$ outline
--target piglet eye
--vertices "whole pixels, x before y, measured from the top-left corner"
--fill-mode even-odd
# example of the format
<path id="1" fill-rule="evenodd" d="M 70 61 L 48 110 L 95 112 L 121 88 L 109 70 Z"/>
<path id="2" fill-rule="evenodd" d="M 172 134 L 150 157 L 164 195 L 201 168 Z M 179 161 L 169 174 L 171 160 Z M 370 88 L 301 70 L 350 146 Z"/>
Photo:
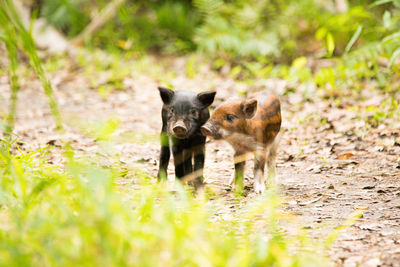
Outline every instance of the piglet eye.
<path id="1" fill-rule="evenodd" d="M 224 118 L 225 120 L 231 123 L 235 120 L 235 116 L 231 114 L 227 114 Z"/>
<path id="2" fill-rule="evenodd" d="M 194 118 L 197 119 L 199 116 L 199 112 L 197 110 L 193 109 L 190 111 L 190 115 Z"/>
<path id="3" fill-rule="evenodd" d="M 171 107 L 168 112 L 168 116 L 170 117 L 173 116 L 174 112 L 175 112 L 174 108 Z"/>

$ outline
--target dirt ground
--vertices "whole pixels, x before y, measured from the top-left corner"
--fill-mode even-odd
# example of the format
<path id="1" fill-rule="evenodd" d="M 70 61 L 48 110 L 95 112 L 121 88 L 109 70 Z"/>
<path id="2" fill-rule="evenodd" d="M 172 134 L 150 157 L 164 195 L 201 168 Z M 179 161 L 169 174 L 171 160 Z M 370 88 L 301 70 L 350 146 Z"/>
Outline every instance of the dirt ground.
<path id="1" fill-rule="evenodd" d="M 314 238 L 324 238 L 334 228 L 340 225 L 358 209 L 365 209 L 364 216 L 343 231 L 330 250 L 330 256 L 338 266 L 400 266 L 400 120 L 388 119 L 371 129 L 356 111 L 347 107 L 374 105 L 381 102 L 386 96 L 364 91 L 365 102 L 360 103 L 355 100 L 343 100 L 338 106 L 336 101 L 321 100 L 313 96 L 316 92 L 311 91 L 308 100 L 304 100 L 304 89 L 300 88 L 292 94 L 285 94 L 291 85 L 281 80 L 261 80 L 251 86 L 236 83 L 229 78 L 220 76 L 205 68 L 193 79 L 186 78 L 185 73 L 181 70 L 185 60 L 178 60 L 173 64 L 177 74 L 170 82 L 176 89 L 188 89 L 197 91 L 211 89 L 217 90 L 217 98 L 213 106 L 241 91 L 253 92 L 263 90 L 273 91 L 281 95 L 284 132 L 277 160 L 277 180 L 285 201 L 283 210 L 288 213 L 295 214 L 297 219 Z M 63 135 L 56 131 L 45 97 L 39 83 L 30 77 L 22 78 L 22 90 L 19 95 L 18 114 L 15 136 L 23 149 L 28 150 L 49 145 L 53 147 L 50 162 L 61 163 L 61 157 L 56 153 L 62 138 L 69 140 L 76 149 L 84 154 L 102 156 L 106 162 L 108 152 L 119 158 L 120 163 L 130 168 L 139 166 L 155 176 L 157 171 L 159 147 L 157 136 L 161 126 L 161 102 L 156 87 L 163 84 L 159 79 L 140 73 L 134 73 L 124 80 L 124 90 L 117 90 L 103 98 L 95 88 L 89 88 L 89 78 L 77 71 L 67 68 L 50 74 L 65 122 L 66 131 Z M 219 190 L 221 196 L 228 199 L 233 197 L 226 184 L 233 172 L 232 149 L 225 142 L 208 142 L 205 169 L 206 182 Z M 82 132 L 85 126 L 97 121 L 103 121 L 108 118 L 118 118 L 121 123 L 112 146 L 105 149 L 92 137 Z M 9 91 L 7 77 L 0 75 L 0 102 L 8 103 Z M 246 173 L 247 200 L 253 198 L 251 172 L 252 160 L 248 161 Z M 7 104 L 0 107 L 0 115 L 7 112 Z M 169 176 L 173 177 L 173 169 L 170 163 Z"/>

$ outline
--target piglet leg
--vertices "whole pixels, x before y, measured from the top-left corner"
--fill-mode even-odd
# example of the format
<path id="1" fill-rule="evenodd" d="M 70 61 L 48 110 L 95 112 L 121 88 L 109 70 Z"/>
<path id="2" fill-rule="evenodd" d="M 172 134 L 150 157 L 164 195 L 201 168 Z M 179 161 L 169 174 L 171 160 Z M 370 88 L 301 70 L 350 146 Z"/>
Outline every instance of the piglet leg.
<path id="1" fill-rule="evenodd" d="M 254 166 L 254 188 L 255 192 L 260 194 L 264 192 L 265 190 L 265 183 L 264 174 L 265 162 L 266 150 L 264 149 L 259 149 L 254 152 L 255 159 Z"/>
<path id="2" fill-rule="evenodd" d="M 172 149 L 174 162 L 175 168 L 175 174 L 178 179 L 182 179 L 185 175 L 185 163 L 183 149 L 182 144 L 178 141 L 180 140 L 174 140 L 174 143 Z"/>
<path id="3" fill-rule="evenodd" d="M 275 138 L 274 142 L 273 142 L 268 151 L 267 157 L 268 177 L 268 183 L 272 185 L 273 185 L 277 182 L 275 181 L 276 173 L 276 158 L 277 152 L 279 145 L 281 137 L 281 133 L 279 133 Z"/>
<path id="4" fill-rule="evenodd" d="M 235 192 L 240 195 L 242 195 L 244 190 L 244 174 L 245 164 L 245 160 L 243 160 L 243 154 L 235 153 L 235 161 L 234 159 L 235 165 L 235 174 L 234 178 L 235 182 Z"/>
<path id="5" fill-rule="evenodd" d="M 204 144 L 196 146 L 193 151 L 194 157 L 194 173 L 196 177 L 194 181 L 194 186 L 196 190 L 203 185 L 203 173 L 205 157 L 205 148 Z"/>

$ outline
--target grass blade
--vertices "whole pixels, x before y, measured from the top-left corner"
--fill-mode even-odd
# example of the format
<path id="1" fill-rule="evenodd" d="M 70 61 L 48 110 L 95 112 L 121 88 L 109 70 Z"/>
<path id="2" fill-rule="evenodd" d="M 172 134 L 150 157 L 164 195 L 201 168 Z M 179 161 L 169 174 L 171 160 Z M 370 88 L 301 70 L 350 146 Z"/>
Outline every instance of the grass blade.
<path id="1" fill-rule="evenodd" d="M 22 47 L 30 59 L 30 63 L 36 74 L 41 82 L 49 102 L 50 109 L 55 120 L 56 124 L 58 130 L 62 130 L 62 120 L 54 94 L 52 86 L 49 80 L 41 63 L 41 61 L 37 53 L 36 46 L 33 38 L 31 32 L 27 31 L 21 20 L 19 15 L 12 1 L 8 0 L 0 0 L 0 6 L 1 10 L 4 16 L 3 20 L 4 19 L 7 24 L 11 24 L 15 28 L 16 34 L 20 39 L 22 43 Z M 1 24 L 4 25 L 4 22 Z"/>
<path id="2" fill-rule="evenodd" d="M 14 27 L 8 23 L 7 17 L 3 10 L 0 10 L 0 21 L 3 26 L 5 33 L 1 35 L 1 39 L 5 42 L 6 48 L 8 53 L 9 65 L 8 75 L 10 83 L 11 91 L 9 109 L 5 130 L 5 136 L 10 137 L 12 133 L 15 121 L 16 113 L 17 97 L 19 89 L 19 83 L 17 73 L 18 64 L 17 45 L 16 35 Z"/>
<path id="3" fill-rule="evenodd" d="M 399 48 L 397 49 L 393 52 L 393 53 L 391 57 L 390 62 L 388 66 L 388 68 L 391 68 L 396 58 L 400 56 L 400 48 Z"/>
<path id="4" fill-rule="evenodd" d="M 351 38 L 349 42 L 346 46 L 345 49 L 345 53 L 348 53 L 352 47 L 359 37 L 362 31 L 363 27 L 361 25 L 359 26 L 358 27 L 356 31 Z"/>

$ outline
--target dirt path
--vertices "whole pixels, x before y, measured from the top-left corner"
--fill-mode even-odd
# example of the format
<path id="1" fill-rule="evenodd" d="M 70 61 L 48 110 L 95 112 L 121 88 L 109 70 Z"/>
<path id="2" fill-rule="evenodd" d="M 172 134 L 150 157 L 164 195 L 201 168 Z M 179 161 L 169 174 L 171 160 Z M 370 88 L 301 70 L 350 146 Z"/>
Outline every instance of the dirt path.
<path id="1" fill-rule="evenodd" d="M 328 101 L 304 101 L 299 93 L 281 97 L 283 105 L 284 133 L 278 158 L 278 182 L 286 202 L 283 208 L 285 212 L 296 214 L 296 218 L 314 238 L 323 238 L 334 228 L 340 225 L 357 209 L 366 209 L 363 217 L 341 234 L 331 250 L 330 255 L 339 266 L 400 266 L 400 126 L 398 121 L 387 120 L 376 128 L 369 129 L 363 120 L 357 118 L 357 113 Z M 74 147 L 83 154 L 96 154 L 102 156 L 107 165 L 107 155 L 117 156 L 120 164 L 129 168 L 137 166 L 146 170 L 152 175 L 156 175 L 159 147 L 157 135 L 161 125 L 160 118 L 161 102 L 156 88 L 161 82 L 142 74 L 134 73 L 124 81 L 126 90 L 113 92 L 104 98 L 95 89 L 88 89 L 89 79 L 78 73 L 59 71 L 50 75 L 67 127 L 63 138 L 70 140 Z M 23 82 L 18 109 L 16 133 L 23 149 L 30 150 L 50 144 L 53 148 L 49 162 L 62 163 L 58 148 L 60 136 L 55 130 L 46 100 L 38 83 L 28 77 Z M 188 79 L 180 72 L 169 82 L 175 87 L 195 90 L 212 88 L 217 90 L 216 104 L 244 89 L 256 91 L 264 89 L 273 90 L 280 94 L 285 93 L 285 81 L 266 80 L 248 88 L 229 79 L 217 76 L 203 69 L 194 79 Z M 231 147 L 222 142 L 207 143 L 206 181 L 219 189 L 222 196 L 229 199 L 231 194 L 225 185 L 233 171 Z M 104 121 L 108 118 L 118 118 L 121 123 L 112 146 L 106 149 L 89 134 L 84 134 L 83 129 L 97 121 Z M 7 102 L 9 90 L 6 77 L 0 78 L 0 101 Z M 246 185 L 249 189 L 247 199 L 252 198 L 251 159 L 246 172 Z M 0 114 L 5 114 L 7 105 L 1 105 Z M 168 172 L 173 175 L 172 163 Z M 176 68 L 180 68 L 178 61 Z"/>

